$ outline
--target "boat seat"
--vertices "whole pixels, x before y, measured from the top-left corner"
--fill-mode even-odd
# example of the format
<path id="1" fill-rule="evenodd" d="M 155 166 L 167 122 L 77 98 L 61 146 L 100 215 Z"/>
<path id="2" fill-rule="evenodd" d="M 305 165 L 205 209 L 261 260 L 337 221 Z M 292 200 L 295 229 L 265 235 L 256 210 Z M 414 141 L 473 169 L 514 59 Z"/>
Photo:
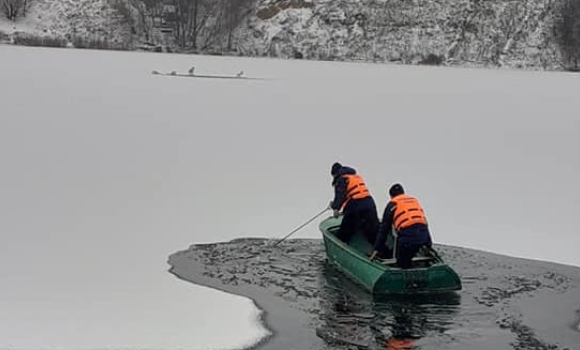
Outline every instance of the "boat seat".
<path id="1" fill-rule="evenodd" d="M 384 265 L 396 265 L 397 261 L 396 257 L 391 259 L 376 259 L 381 263 Z M 433 257 L 419 256 L 415 256 L 417 257 L 413 257 L 412 260 L 414 262 L 429 261 L 434 259 Z"/>

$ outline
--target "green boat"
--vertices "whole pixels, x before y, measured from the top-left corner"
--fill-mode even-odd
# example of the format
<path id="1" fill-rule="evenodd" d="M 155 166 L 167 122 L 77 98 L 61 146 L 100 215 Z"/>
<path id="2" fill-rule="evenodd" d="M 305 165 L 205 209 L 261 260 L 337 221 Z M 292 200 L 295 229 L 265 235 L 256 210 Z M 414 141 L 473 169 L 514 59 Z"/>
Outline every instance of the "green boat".
<path id="1" fill-rule="evenodd" d="M 360 234 L 355 234 L 347 245 L 335 236 L 339 229 L 342 219 L 342 215 L 338 218 L 331 217 L 322 221 L 319 226 L 323 235 L 327 258 L 331 263 L 357 283 L 373 294 L 400 294 L 446 292 L 462 289 L 461 280 L 455 271 L 447 265 L 433 249 L 423 249 L 413 259 L 413 267 L 409 269 L 402 269 L 396 266 L 396 259 L 376 259 L 372 261 L 367 257 L 372 248 L 371 244 Z"/>

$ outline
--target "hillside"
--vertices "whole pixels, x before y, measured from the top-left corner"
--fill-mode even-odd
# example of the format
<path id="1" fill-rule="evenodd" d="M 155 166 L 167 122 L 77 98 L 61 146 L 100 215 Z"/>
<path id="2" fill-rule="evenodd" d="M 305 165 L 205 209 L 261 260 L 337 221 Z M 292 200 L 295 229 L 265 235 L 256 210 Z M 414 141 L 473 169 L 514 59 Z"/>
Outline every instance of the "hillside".
<path id="1" fill-rule="evenodd" d="M 21 32 L 68 38 L 77 37 L 104 40 L 125 48 L 139 48 L 143 42 L 161 45 L 168 51 L 178 51 L 321 60 L 388 62 L 522 68 L 556 70 L 578 68 L 578 64 L 565 55 L 557 42 L 556 26 L 564 0 L 494 0 L 490 1 L 470 0 L 244 0 L 245 12 L 227 32 L 216 14 L 228 10 L 214 6 L 206 10 L 202 28 L 193 40 L 176 39 L 176 31 L 171 28 L 163 34 L 158 23 L 162 22 L 167 5 L 160 5 L 148 12 L 149 20 L 135 7 L 140 1 L 126 0 L 37 0 L 30 5 L 29 15 L 12 22 L 0 18 L 0 29 L 5 39 Z M 176 26 L 176 22 L 164 25 Z"/>
<path id="2" fill-rule="evenodd" d="M 73 37 L 82 38 L 86 40 L 105 40 L 129 46 L 132 40 L 126 23 L 109 0 L 34 0 L 30 4 L 25 17 L 19 17 L 14 21 L 10 21 L 0 14 L 0 32 L 4 32 L 4 37 L 19 37 L 32 35 L 36 36 L 67 39 L 72 41 Z"/>
<path id="3" fill-rule="evenodd" d="M 430 58 L 434 64 L 439 60 L 448 64 L 469 65 L 483 65 L 556 69 L 560 60 L 553 36 L 553 0 L 512 1 L 434 0 L 402 1 L 398 0 L 335 0 L 317 2 L 315 7 L 289 8 L 278 12 L 273 16 L 252 17 L 247 28 L 255 35 L 244 35 L 246 46 L 254 49 L 254 54 L 269 54 L 275 56 L 290 57 L 297 51 L 307 58 L 318 59 L 360 60 L 378 62 L 393 61 L 407 63 L 417 63 Z"/>

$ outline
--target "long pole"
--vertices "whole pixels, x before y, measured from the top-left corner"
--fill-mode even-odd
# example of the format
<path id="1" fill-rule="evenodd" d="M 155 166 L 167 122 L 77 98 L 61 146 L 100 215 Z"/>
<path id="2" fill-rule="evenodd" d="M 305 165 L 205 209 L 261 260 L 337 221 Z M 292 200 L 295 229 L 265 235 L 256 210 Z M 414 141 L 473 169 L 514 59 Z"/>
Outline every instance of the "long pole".
<path id="1" fill-rule="evenodd" d="M 281 239 L 274 244 L 275 247 L 292 235 L 307 225 L 326 212 L 330 209 L 328 206 L 326 208 L 307 221 L 303 224 L 298 227 L 289 233 Z"/>

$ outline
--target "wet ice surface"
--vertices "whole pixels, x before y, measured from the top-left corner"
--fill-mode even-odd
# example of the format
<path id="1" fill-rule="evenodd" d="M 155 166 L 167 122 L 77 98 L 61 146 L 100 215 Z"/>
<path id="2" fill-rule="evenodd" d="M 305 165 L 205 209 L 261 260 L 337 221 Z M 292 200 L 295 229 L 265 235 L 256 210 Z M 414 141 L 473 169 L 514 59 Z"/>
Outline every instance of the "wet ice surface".
<path id="1" fill-rule="evenodd" d="M 326 261 L 323 243 L 319 240 L 290 240 L 277 247 L 272 246 L 273 241 L 261 239 L 240 239 L 225 243 L 197 245 L 172 255 L 169 260 L 173 273 L 184 279 L 252 298 L 266 312 L 264 321 L 275 335 L 259 344 L 261 349 L 366 349 L 405 348 L 430 349 L 580 349 L 580 334 L 574 328 L 578 316 L 574 311 L 580 307 L 580 268 L 513 258 L 467 249 L 445 246 L 438 247 L 443 257 L 462 277 L 463 287 L 462 292 L 427 296 L 408 296 L 374 298 L 354 284 Z M 551 317 L 549 322 L 537 322 L 538 315 L 534 310 L 538 302 L 548 310 L 557 304 L 563 311 L 556 317 Z"/>
<path id="2" fill-rule="evenodd" d="M 575 74 L 244 58 L 0 46 L 0 101 L 4 102 L 0 111 L 0 236 L 0 349 L 189 349 L 230 348 L 265 334 L 251 323 L 252 304 L 180 282 L 165 273 L 167 255 L 194 242 L 226 241 L 241 236 L 277 237 L 323 208 L 331 195 L 329 168 L 334 160 L 353 166 L 362 173 L 381 211 L 386 203 L 388 185 L 400 181 L 426 205 L 435 241 L 579 265 L 575 215 L 579 207 L 580 121 L 576 112 L 580 81 Z M 280 329 L 268 345 L 279 350 L 324 346 L 325 342 L 296 319 L 311 322 L 312 315 L 261 286 L 240 283 L 221 287 L 253 297 L 268 314 L 269 327 Z M 537 312 L 558 321 L 556 313 L 523 306 L 522 323 L 531 327 L 544 342 L 561 329 L 565 340 L 577 321 L 571 315 L 553 330 L 536 326 Z M 506 328 L 498 331 L 495 320 L 482 317 L 468 328 L 452 328 L 445 333 L 457 339 L 492 339 L 496 333 L 513 334 Z M 175 78 L 152 75 L 151 70 L 186 72 L 194 63 L 201 74 L 234 74 L 243 69 L 249 77 L 269 77 L 268 81 Z M 548 205 L 539 205 L 545 186 L 555 186 L 564 194 Z M 482 309 L 462 292 L 461 307 L 495 315 L 494 305 Z M 386 145 L 405 145 L 405 156 L 390 157 Z M 319 238 L 319 231 L 301 231 L 302 237 Z M 319 261 L 307 273 L 318 278 Z M 317 280 L 309 282 L 315 291 L 320 290 Z M 321 310 L 317 298 L 311 309 Z M 208 284 L 218 280 L 207 277 Z"/>

